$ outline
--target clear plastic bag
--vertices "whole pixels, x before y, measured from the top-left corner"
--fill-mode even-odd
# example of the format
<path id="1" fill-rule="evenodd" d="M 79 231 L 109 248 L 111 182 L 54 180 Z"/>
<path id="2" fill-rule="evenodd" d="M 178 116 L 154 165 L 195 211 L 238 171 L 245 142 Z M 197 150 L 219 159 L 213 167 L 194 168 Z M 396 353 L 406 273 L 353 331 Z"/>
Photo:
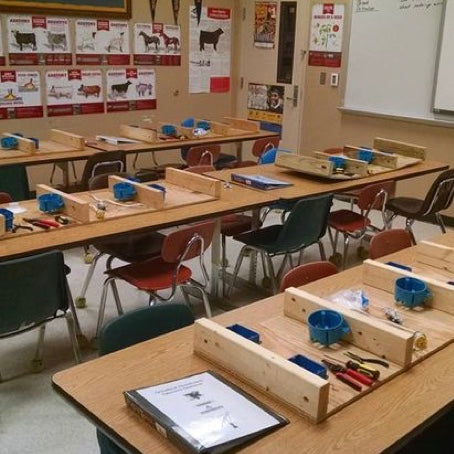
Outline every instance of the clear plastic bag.
<path id="1" fill-rule="evenodd" d="M 355 310 L 363 311 L 367 311 L 369 307 L 369 299 L 366 294 L 362 289 L 344 289 L 329 296 L 328 299 L 333 302 L 347 308 Z"/>

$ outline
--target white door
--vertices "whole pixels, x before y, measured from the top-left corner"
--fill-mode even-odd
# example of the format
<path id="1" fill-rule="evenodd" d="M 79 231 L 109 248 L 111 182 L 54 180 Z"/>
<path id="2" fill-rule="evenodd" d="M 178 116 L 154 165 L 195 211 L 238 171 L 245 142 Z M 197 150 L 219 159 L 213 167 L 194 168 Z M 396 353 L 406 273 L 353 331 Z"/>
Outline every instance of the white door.
<path id="1" fill-rule="evenodd" d="M 302 107 L 305 66 L 305 54 L 308 25 L 308 2 L 296 1 L 258 2 L 251 0 L 240 0 L 241 7 L 237 52 L 240 67 L 236 70 L 240 81 L 236 103 L 237 116 L 245 117 L 264 121 L 267 127 L 280 129 L 276 124 L 281 123 L 282 131 L 281 147 L 296 152 L 301 141 Z M 256 2 L 263 5 L 277 3 L 276 14 L 276 27 L 274 48 L 257 47 L 254 42 Z M 291 32 L 284 32 L 281 54 L 282 59 L 286 61 L 293 61 L 293 70 L 286 73 L 287 83 L 277 82 L 280 23 L 280 19 L 285 10 L 287 15 L 294 15 L 296 22 L 294 37 Z M 289 51 L 290 43 L 294 39 L 294 52 Z M 272 8 L 267 12 L 270 16 L 274 13 Z"/>

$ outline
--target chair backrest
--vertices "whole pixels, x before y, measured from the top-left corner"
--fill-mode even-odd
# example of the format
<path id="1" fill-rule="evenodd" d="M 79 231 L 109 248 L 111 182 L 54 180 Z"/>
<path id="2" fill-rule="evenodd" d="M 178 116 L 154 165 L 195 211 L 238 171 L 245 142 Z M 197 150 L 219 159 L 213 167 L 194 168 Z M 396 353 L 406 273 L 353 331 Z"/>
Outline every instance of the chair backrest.
<path id="1" fill-rule="evenodd" d="M 343 147 L 332 147 L 330 148 L 328 148 L 321 151 L 326 154 L 342 154 L 344 150 Z"/>
<path id="2" fill-rule="evenodd" d="M 94 190 L 103 189 L 108 187 L 108 177 L 112 175 L 118 176 L 124 178 L 132 178 L 132 175 L 126 172 L 113 172 L 111 173 L 104 173 L 91 177 L 88 181 L 88 190 Z"/>
<path id="3" fill-rule="evenodd" d="M 169 304 L 158 305 L 137 309 L 124 314 L 112 320 L 104 325 L 100 334 L 99 341 L 99 354 L 104 355 L 159 336 L 167 333 L 190 325 L 194 323 L 194 317 L 188 306 L 183 304 L 167 303 Z"/>
<path id="4" fill-rule="evenodd" d="M 276 243 L 280 245 L 281 250 L 295 250 L 307 245 L 313 244 L 325 235 L 327 227 L 327 221 L 332 202 L 333 194 L 328 194 L 319 197 L 307 198 L 298 201 L 292 209 L 285 222 L 277 238 Z"/>
<path id="5" fill-rule="evenodd" d="M 0 192 L 0 204 L 9 203 L 13 201 L 13 200 L 10 194 L 6 192 Z"/>
<path id="6" fill-rule="evenodd" d="M 67 311 L 69 296 L 67 292 L 63 255 L 61 251 L 51 251 L 42 254 L 6 261 L 0 263 L 0 336 L 13 332 L 20 333 L 54 316 L 58 310 Z"/>
<path id="7" fill-rule="evenodd" d="M 214 221 L 208 221 L 184 227 L 174 231 L 167 235 L 164 240 L 161 251 L 161 256 L 163 260 L 169 263 L 178 263 L 180 260 L 185 261 L 201 255 L 208 248 L 212 241 L 215 225 Z"/>
<path id="8" fill-rule="evenodd" d="M 283 292 L 286 288 L 293 287 L 299 287 L 322 278 L 338 273 L 337 267 L 332 263 L 328 261 L 318 261 L 301 265 L 294 268 L 287 272 L 282 278 L 280 286 L 280 291 Z"/>
<path id="9" fill-rule="evenodd" d="M 395 182 L 391 181 L 382 182 L 369 185 L 361 189 L 358 196 L 357 204 L 360 210 L 364 211 L 373 209 L 378 210 L 382 210 L 388 198 L 388 194 L 393 193 L 395 186 Z M 383 192 L 380 194 L 381 190 Z"/>
<path id="10" fill-rule="evenodd" d="M 436 179 L 430 188 L 421 207 L 419 214 L 424 216 L 447 209 L 452 203 L 454 195 L 454 169 L 448 169 L 440 174 Z"/>
<path id="11" fill-rule="evenodd" d="M 276 148 L 279 146 L 280 138 L 278 137 L 272 137 L 268 138 L 264 137 L 266 138 L 257 139 L 254 143 L 252 147 L 252 154 L 256 157 L 258 158 L 262 156 L 262 154 L 272 148 Z"/>
<path id="12" fill-rule="evenodd" d="M 97 175 L 101 174 L 119 172 L 123 172 L 126 167 L 126 161 L 124 152 L 116 150 L 117 151 L 105 151 L 96 153 L 88 158 L 82 175 L 81 182 L 81 186 L 88 189 L 88 183 L 89 179 Z"/>
<path id="13" fill-rule="evenodd" d="M 405 248 L 411 247 L 412 243 L 411 236 L 409 232 L 403 229 L 391 229 L 375 234 L 370 241 L 369 256 L 372 259 L 376 259 L 393 253 Z"/>
<path id="14" fill-rule="evenodd" d="M 30 199 L 30 193 L 27 173 L 24 165 L 10 165 L 6 166 L 0 166 L 0 192 L 7 192 L 12 198 L 15 201 L 25 200 Z"/>
<path id="15" fill-rule="evenodd" d="M 202 146 L 198 146 L 192 147 L 188 150 L 186 157 L 186 161 L 188 166 L 211 165 L 216 162 L 219 157 L 221 149 L 220 145 L 206 145 Z"/>

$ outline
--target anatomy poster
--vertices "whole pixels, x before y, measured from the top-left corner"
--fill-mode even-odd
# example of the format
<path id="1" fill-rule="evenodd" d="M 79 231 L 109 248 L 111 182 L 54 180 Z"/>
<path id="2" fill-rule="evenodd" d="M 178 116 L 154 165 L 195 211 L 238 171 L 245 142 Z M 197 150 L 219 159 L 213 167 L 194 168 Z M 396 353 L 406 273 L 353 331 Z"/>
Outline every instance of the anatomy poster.
<path id="1" fill-rule="evenodd" d="M 65 70 L 46 71 L 46 82 L 47 116 L 57 116 L 87 114 L 104 112 L 104 102 L 102 84 L 102 75 L 101 70 L 95 69 L 71 69 Z"/>
<path id="2" fill-rule="evenodd" d="M 68 65 L 72 64 L 72 58 L 69 28 L 69 22 L 67 18 L 36 16 L 7 16 L 8 41 L 9 61 L 10 65 L 36 65 L 40 64 L 53 65 Z"/>
<path id="3" fill-rule="evenodd" d="M 258 121 L 260 122 L 261 129 L 282 133 L 282 127 L 284 108 L 284 86 L 250 83 L 248 86 L 248 97 L 247 101 L 248 115 L 248 119 Z"/>
<path id="4" fill-rule="evenodd" d="M 106 71 L 107 85 L 107 112 L 124 111 L 152 109 L 156 109 L 156 93 L 155 70 L 150 68 L 119 68 Z"/>
<path id="5" fill-rule="evenodd" d="M 327 4 L 317 4 L 312 6 L 312 17 L 310 34 L 309 57 L 309 65 L 314 66 L 341 67 L 342 47 L 342 40 L 344 17 L 344 4 L 337 4 L 329 3 Z"/>
<path id="6" fill-rule="evenodd" d="M 0 71 L 0 119 L 17 119 L 39 117 L 43 117 L 43 109 L 41 97 L 41 88 L 40 75 L 38 71 L 19 71 L 10 70 L 6 71 Z"/>
<path id="7" fill-rule="evenodd" d="M 180 26 L 176 25 L 168 25 L 160 23 L 136 23 L 134 26 L 134 48 L 133 63 L 136 65 L 150 65 L 177 66 L 181 65 L 181 41 Z"/>
<path id="8" fill-rule="evenodd" d="M 254 38 L 254 47 L 263 48 L 273 49 L 275 46 L 275 41 L 277 17 L 277 2 L 271 2 L 255 1 L 255 15 Z"/>
<path id="9" fill-rule="evenodd" d="M 129 30 L 128 21 L 86 19 L 76 20 L 76 64 L 91 65 L 98 65 L 102 64 L 113 65 L 130 65 Z"/>
<path id="10" fill-rule="evenodd" d="M 216 93 L 229 92 L 230 88 L 230 68 L 231 46 L 231 10 L 223 8 L 203 7 L 200 23 L 197 23 L 197 12 L 191 4 L 190 9 L 190 41 L 189 64 L 189 93 Z"/>

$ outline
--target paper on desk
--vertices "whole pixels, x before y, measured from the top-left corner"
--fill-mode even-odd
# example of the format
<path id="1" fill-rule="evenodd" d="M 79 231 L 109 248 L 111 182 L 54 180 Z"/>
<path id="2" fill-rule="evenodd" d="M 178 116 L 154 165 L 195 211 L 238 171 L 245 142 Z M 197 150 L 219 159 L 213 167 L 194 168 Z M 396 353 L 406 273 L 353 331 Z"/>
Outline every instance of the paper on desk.
<path id="1" fill-rule="evenodd" d="M 128 143 L 140 143 L 139 141 L 127 138 L 122 137 L 112 136 L 97 135 L 95 138 L 100 141 L 104 141 L 110 144 L 117 145 L 115 144 Z"/>
<path id="2" fill-rule="evenodd" d="M 179 427 L 207 448 L 237 439 L 276 425 L 277 421 L 273 416 L 212 375 L 205 372 L 168 383 L 138 390 L 138 393 L 173 421 Z"/>
<path id="3" fill-rule="evenodd" d="M 8 204 L 7 209 L 13 213 L 16 214 L 24 213 L 28 210 L 26 209 L 21 206 L 16 202 L 11 202 L 13 203 Z"/>

